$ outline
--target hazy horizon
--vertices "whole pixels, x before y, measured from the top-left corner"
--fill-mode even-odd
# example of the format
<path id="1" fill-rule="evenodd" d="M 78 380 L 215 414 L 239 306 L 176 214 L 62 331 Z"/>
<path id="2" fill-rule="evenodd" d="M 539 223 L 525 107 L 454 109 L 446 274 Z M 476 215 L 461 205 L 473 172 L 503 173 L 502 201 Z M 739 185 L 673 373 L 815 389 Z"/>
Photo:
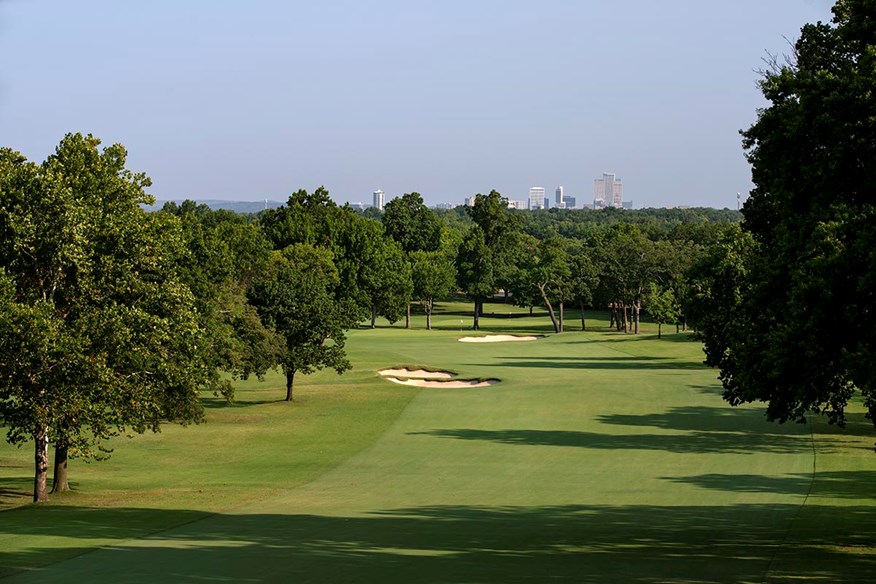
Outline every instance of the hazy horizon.
<path id="1" fill-rule="evenodd" d="M 340 2 L 160 2 L 134 4 L 86 0 L 79 3 L 0 1 L 0 50 L 8 57 L 0 75 L 0 145 L 14 148 L 36 162 L 44 159 L 67 131 L 91 132 L 106 143 L 121 142 L 129 150 L 128 168 L 150 175 L 157 199 L 284 200 L 295 190 L 326 186 L 336 201 L 370 203 L 372 190 L 382 189 L 389 199 L 411 191 L 421 192 L 427 204 L 461 204 L 466 196 L 495 189 L 510 199 L 525 199 L 530 186 L 543 186 L 549 198 L 560 184 L 580 205 L 591 201 L 593 180 L 610 171 L 623 181 L 625 196 L 636 208 L 675 205 L 735 208 L 737 192 L 746 193 L 752 186 L 738 131 L 749 126 L 764 103 L 755 83 L 767 54 L 787 54 L 803 23 L 829 20 L 832 2 L 824 0 L 719 3 L 626 1 L 613 3 L 486 1 L 472 3 Z"/>

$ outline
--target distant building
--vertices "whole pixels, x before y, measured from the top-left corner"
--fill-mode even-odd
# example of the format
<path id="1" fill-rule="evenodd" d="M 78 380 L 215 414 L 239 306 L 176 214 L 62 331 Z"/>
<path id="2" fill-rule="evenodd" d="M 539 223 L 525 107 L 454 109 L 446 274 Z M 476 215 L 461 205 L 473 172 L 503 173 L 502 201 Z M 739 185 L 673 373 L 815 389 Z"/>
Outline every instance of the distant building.
<path id="1" fill-rule="evenodd" d="M 566 208 L 566 203 L 564 193 L 564 186 L 558 186 L 555 192 L 555 203 L 553 207 L 562 209 Z"/>
<path id="2" fill-rule="evenodd" d="M 373 201 L 372 206 L 376 208 L 381 211 L 385 210 L 384 209 L 385 201 L 385 196 L 383 191 L 379 189 L 373 192 Z"/>
<path id="3" fill-rule="evenodd" d="M 545 189 L 542 187 L 532 187 L 529 189 L 528 208 L 531 210 L 546 209 L 545 193 Z"/>
<path id="4" fill-rule="evenodd" d="M 594 180 L 594 188 L 593 192 L 594 208 L 599 209 L 607 207 L 612 207 L 619 208 L 623 207 L 623 185 L 621 180 L 617 179 L 615 173 L 603 173 L 602 178 Z"/>
<path id="5" fill-rule="evenodd" d="M 574 197 L 564 195 L 562 198 L 563 208 L 568 209 L 576 209 L 576 198 Z"/>
<path id="6" fill-rule="evenodd" d="M 465 205 L 470 207 L 474 207 L 475 203 L 476 197 L 474 194 L 473 196 L 467 197 L 465 200 Z"/>
<path id="7" fill-rule="evenodd" d="M 633 202 L 631 201 L 624 201 L 622 204 L 622 208 L 625 209 L 632 210 L 633 208 Z"/>
<path id="8" fill-rule="evenodd" d="M 527 200 L 507 200 L 507 207 L 510 209 L 527 209 Z"/>
<path id="9" fill-rule="evenodd" d="M 434 208 L 437 209 L 450 209 L 454 208 L 454 205 L 450 203 L 437 203 Z"/>
<path id="10" fill-rule="evenodd" d="M 349 203 L 350 207 L 354 210 L 355 210 L 359 211 L 364 210 L 365 206 L 362 202 L 352 202 L 354 203 Z"/>

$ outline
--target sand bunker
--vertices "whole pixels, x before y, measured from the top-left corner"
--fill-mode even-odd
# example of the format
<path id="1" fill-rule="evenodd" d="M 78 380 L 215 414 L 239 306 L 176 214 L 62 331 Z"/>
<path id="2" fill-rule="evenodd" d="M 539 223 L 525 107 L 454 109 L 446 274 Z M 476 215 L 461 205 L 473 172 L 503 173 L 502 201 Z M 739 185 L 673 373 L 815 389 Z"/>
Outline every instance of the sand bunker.
<path id="1" fill-rule="evenodd" d="M 405 368 L 397 369 L 385 369 L 378 372 L 381 376 L 398 378 L 419 379 L 452 379 L 456 374 L 443 371 L 429 371 L 422 369 L 413 370 Z"/>
<path id="2" fill-rule="evenodd" d="M 416 379 L 402 379 L 391 377 L 387 377 L 388 380 L 403 385 L 427 388 L 474 388 L 490 386 L 500 382 L 498 379 L 475 380 L 454 380 L 448 381 Z"/>
<path id="3" fill-rule="evenodd" d="M 492 335 L 468 337 L 464 337 L 457 339 L 461 342 L 481 343 L 498 342 L 521 341 L 535 341 L 542 337 L 536 336 L 524 336 L 501 334 L 503 335 Z"/>

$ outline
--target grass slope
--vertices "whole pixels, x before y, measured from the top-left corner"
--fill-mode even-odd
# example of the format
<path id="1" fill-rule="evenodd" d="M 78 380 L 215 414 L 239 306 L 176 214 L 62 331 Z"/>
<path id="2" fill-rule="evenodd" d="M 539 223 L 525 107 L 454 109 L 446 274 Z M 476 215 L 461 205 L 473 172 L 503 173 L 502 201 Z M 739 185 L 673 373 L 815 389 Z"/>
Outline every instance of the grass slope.
<path id="1" fill-rule="evenodd" d="M 208 424 L 120 443 L 111 461 L 72 469 L 79 491 L 41 508 L 27 506 L 0 513 L 0 564 L 8 571 L 31 568 L 8 582 L 118 581 L 475 582 L 656 582 L 869 581 L 874 565 L 876 457 L 872 451 L 872 430 L 855 411 L 849 428 L 767 424 L 759 407 L 728 408 L 721 400 L 714 373 L 702 367 L 700 345 L 679 334 L 657 341 L 650 325 L 637 337 L 608 332 L 602 320 L 591 333 L 570 332 L 533 342 L 470 345 L 455 341 L 471 323 L 461 306 L 445 306 L 433 332 L 392 327 L 351 332 L 349 347 L 356 368 L 342 377 L 323 372 L 302 384 L 299 404 L 279 404 L 281 380 L 245 385 L 234 408 L 211 404 Z M 503 382 L 490 388 L 424 390 L 402 387 L 377 378 L 376 369 L 403 364 L 451 369 L 463 377 L 496 377 Z M 483 332 L 550 332 L 548 320 L 499 305 L 487 308 Z M 15 493 L 26 490 L 28 454 L 0 449 L 0 500 L 16 505 Z M 112 546 L 59 563 L 50 563 L 107 543 Z"/>

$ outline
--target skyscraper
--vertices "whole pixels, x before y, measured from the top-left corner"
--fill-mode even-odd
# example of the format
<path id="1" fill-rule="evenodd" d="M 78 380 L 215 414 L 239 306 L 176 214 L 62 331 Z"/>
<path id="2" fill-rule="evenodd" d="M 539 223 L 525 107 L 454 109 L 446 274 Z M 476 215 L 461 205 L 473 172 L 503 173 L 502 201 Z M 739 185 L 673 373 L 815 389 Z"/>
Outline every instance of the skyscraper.
<path id="1" fill-rule="evenodd" d="M 384 193 L 382 190 L 379 189 L 373 192 L 373 207 L 377 208 L 378 210 L 383 211 L 385 202 Z"/>
<path id="2" fill-rule="evenodd" d="M 603 178 L 594 180 L 594 209 L 609 207 L 621 208 L 623 204 L 623 188 L 622 181 L 616 178 L 615 173 L 603 173 Z"/>
<path id="3" fill-rule="evenodd" d="M 545 189 L 542 187 L 531 187 L 529 190 L 529 197 L 528 201 L 530 210 L 545 209 Z"/>
<path id="4" fill-rule="evenodd" d="M 564 195 L 564 186 L 558 186 L 555 192 L 555 208 L 558 208 L 562 209 L 566 207 Z"/>

